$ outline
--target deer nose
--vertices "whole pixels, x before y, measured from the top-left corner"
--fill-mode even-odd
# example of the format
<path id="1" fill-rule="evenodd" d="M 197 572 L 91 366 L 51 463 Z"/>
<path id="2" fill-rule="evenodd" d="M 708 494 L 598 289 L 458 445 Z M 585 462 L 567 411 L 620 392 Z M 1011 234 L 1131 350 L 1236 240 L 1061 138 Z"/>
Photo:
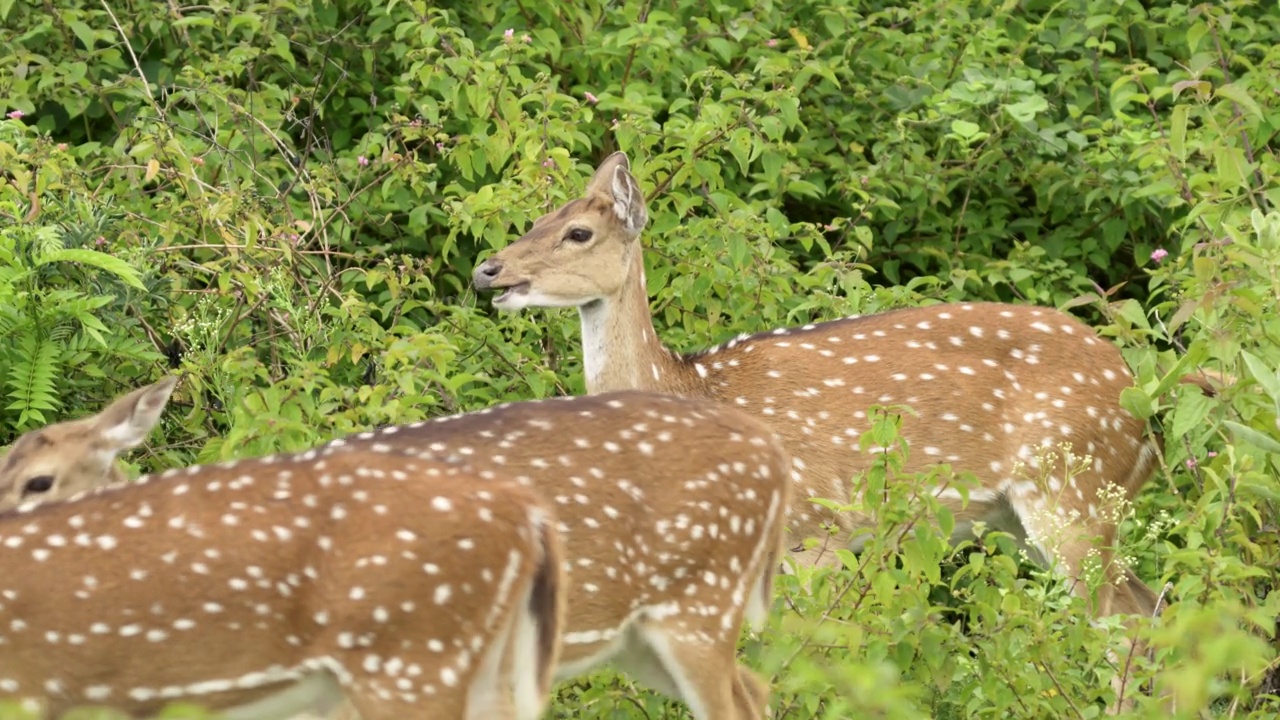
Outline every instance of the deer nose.
<path id="1" fill-rule="evenodd" d="M 482 290 L 489 289 L 500 274 L 502 270 L 502 263 L 494 258 L 489 258 L 474 269 L 473 275 L 473 284 L 476 290 Z"/>

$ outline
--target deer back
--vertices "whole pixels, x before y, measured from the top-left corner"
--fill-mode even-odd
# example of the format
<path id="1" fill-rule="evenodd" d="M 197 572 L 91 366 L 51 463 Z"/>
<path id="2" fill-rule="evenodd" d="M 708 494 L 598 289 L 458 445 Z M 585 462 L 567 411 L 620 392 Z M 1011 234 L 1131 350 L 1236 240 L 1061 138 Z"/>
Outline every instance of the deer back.
<path id="1" fill-rule="evenodd" d="M 0 515 L 0 698 L 43 698 L 55 712 L 82 704 L 108 705 L 134 714 L 151 714 L 179 699 L 221 708 L 252 702 L 317 673 L 328 673 L 349 690 L 365 718 L 394 716 L 408 707 L 434 707 L 442 717 L 462 718 L 466 694 L 479 678 L 493 686 L 502 672 L 525 673 L 509 684 L 525 688 L 524 705 L 544 706 L 556 657 L 563 601 L 559 578 L 561 560 L 551 507 L 525 488 L 468 475 L 456 466 L 387 453 L 351 452 L 331 455 L 309 453 L 187 468 L 103 488 L 59 502 L 30 503 Z M 527 640 L 520 659 L 507 646 L 525 614 L 541 636 Z"/>
<path id="2" fill-rule="evenodd" d="M 462 462 L 482 478 L 507 477 L 540 493 L 553 504 L 565 543 L 570 593 L 563 658 L 572 663 L 599 651 L 599 645 L 616 636 L 636 614 L 663 607 L 727 618 L 717 634 L 737 640 L 738 621 L 728 621 L 750 608 L 749 618 L 759 623 L 770 604 L 771 573 L 782 545 L 785 516 L 790 496 L 789 457 L 766 426 L 716 402 L 622 391 L 603 395 L 514 403 L 405 426 L 391 427 L 334 441 L 324 447 L 416 451 L 423 456 Z"/>

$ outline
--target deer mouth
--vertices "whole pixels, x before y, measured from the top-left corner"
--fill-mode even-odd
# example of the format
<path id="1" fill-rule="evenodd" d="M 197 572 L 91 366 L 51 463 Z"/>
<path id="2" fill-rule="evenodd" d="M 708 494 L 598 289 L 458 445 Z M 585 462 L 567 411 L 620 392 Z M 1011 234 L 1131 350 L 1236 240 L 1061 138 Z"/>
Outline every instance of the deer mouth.
<path id="1" fill-rule="evenodd" d="M 500 289 L 501 293 L 493 299 L 492 303 L 496 306 L 512 300 L 515 296 L 527 294 L 529 290 L 530 284 L 527 280 L 503 287 L 495 287 L 490 289 L 497 291 Z"/>

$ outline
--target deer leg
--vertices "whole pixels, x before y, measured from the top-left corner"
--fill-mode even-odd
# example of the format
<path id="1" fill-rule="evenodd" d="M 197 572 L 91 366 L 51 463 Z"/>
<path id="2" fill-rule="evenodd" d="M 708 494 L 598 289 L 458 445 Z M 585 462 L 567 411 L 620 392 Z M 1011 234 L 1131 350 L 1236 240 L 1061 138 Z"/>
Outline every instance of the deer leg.
<path id="1" fill-rule="evenodd" d="M 680 689 L 662 661 L 653 649 L 640 635 L 635 629 L 627 631 L 631 635 L 611 661 L 613 665 L 638 684 L 673 698 L 682 698 Z"/>
<path id="2" fill-rule="evenodd" d="M 761 718 L 772 717 L 772 710 L 769 705 L 769 697 L 770 693 L 768 683 L 756 673 L 743 665 L 738 664 L 734 686 L 734 696 L 735 706 L 739 708 L 739 716 L 743 718 Z"/>
<path id="3" fill-rule="evenodd" d="M 1087 500 L 1079 493 L 1072 493 L 1070 487 L 1057 498 L 1024 486 L 1008 493 L 1009 501 L 1026 532 L 1026 540 L 1051 563 L 1058 561 L 1055 569 L 1064 575 L 1074 593 L 1088 601 L 1088 584 L 1082 575 L 1093 558 L 1103 574 L 1091 612 L 1095 618 L 1121 614 L 1130 620 L 1139 615 L 1150 617 L 1156 612 L 1157 597 L 1150 587 L 1129 570 L 1115 563 L 1113 550 L 1115 526 L 1096 517 L 1097 511 L 1091 512 Z M 1116 714 L 1132 708 L 1134 689 L 1129 686 L 1128 658 L 1144 651 L 1144 644 L 1134 640 L 1128 653 L 1119 654 L 1109 651 L 1108 657 L 1118 670 L 1110 682 L 1118 700 L 1107 709 L 1108 714 Z M 1099 486 L 1093 478 L 1081 477 L 1074 481 L 1085 487 Z"/>
<path id="4" fill-rule="evenodd" d="M 736 636 L 730 637 L 721 630 L 718 622 L 714 625 L 690 622 L 685 618 L 673 618 L 668 620 L 646 622 L 639 627 L 639 634 L 674 685 L 675 695 L 687 705 L 696 720 L 757 720 L 764 717 L 764 708 L 768 695 L 767 686 L 755 673 L 738 664 L 736 657 Z"/>

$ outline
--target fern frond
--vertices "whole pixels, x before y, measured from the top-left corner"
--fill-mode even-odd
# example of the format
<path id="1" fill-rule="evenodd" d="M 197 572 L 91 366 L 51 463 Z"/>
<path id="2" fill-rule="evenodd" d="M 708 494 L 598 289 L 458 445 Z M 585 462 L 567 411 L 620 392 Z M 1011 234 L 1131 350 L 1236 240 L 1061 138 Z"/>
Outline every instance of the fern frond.
<path id="1" fill-rule="evenodd" d="M 44 324 L 42 328 L 47 341 L 57 345 L 64 345 L 75 333 L 75 326 L 69 319 L 63 318 L 58 318 L 56 322 Z"/>
<path id="2" fill-rule="evenodd" d="M 65 249 L 62 234 L 58 228 L 50 226 L 42 226 L 35 229 L 32 239 L 31 248 L 31 256 L 34 265 L 41 265 L 49 261 L 45 259 Z"/>
<path id="3" fill-rule="evenodd" d="M 27 322 L 27 318 L 19 312 L 15 306 L 6 303 L 0 302 L 0 337 L 8 338 L 15 334 L 18 328 Z M 0 354 L 4 351 L 0 349 Z"/>
<path id="4" fill-rule="evenodd" d="M 40 254 L 35 260 L 35 265 L 44 265 L 56 262 L 71 262 L 94 267 L 113 275 L 130 286 L 145 292 L 145 288 L 137 271 L 125 261 L 111 255 L 87 248 L 61 248 L 59 239 L 59 249 Z"/>
<path id="5" fill-rule="evenodd" d="M 6 409 L 20 412 L 15 428 L 22 431 L 48 422 L 45 413 L 55 411 L 60 407 L 54 379 L 60 376 L 60 368 L 58 346 L 34 333 L 28 333 L 18 337 L 7 380 L 9 404 Z"/>

